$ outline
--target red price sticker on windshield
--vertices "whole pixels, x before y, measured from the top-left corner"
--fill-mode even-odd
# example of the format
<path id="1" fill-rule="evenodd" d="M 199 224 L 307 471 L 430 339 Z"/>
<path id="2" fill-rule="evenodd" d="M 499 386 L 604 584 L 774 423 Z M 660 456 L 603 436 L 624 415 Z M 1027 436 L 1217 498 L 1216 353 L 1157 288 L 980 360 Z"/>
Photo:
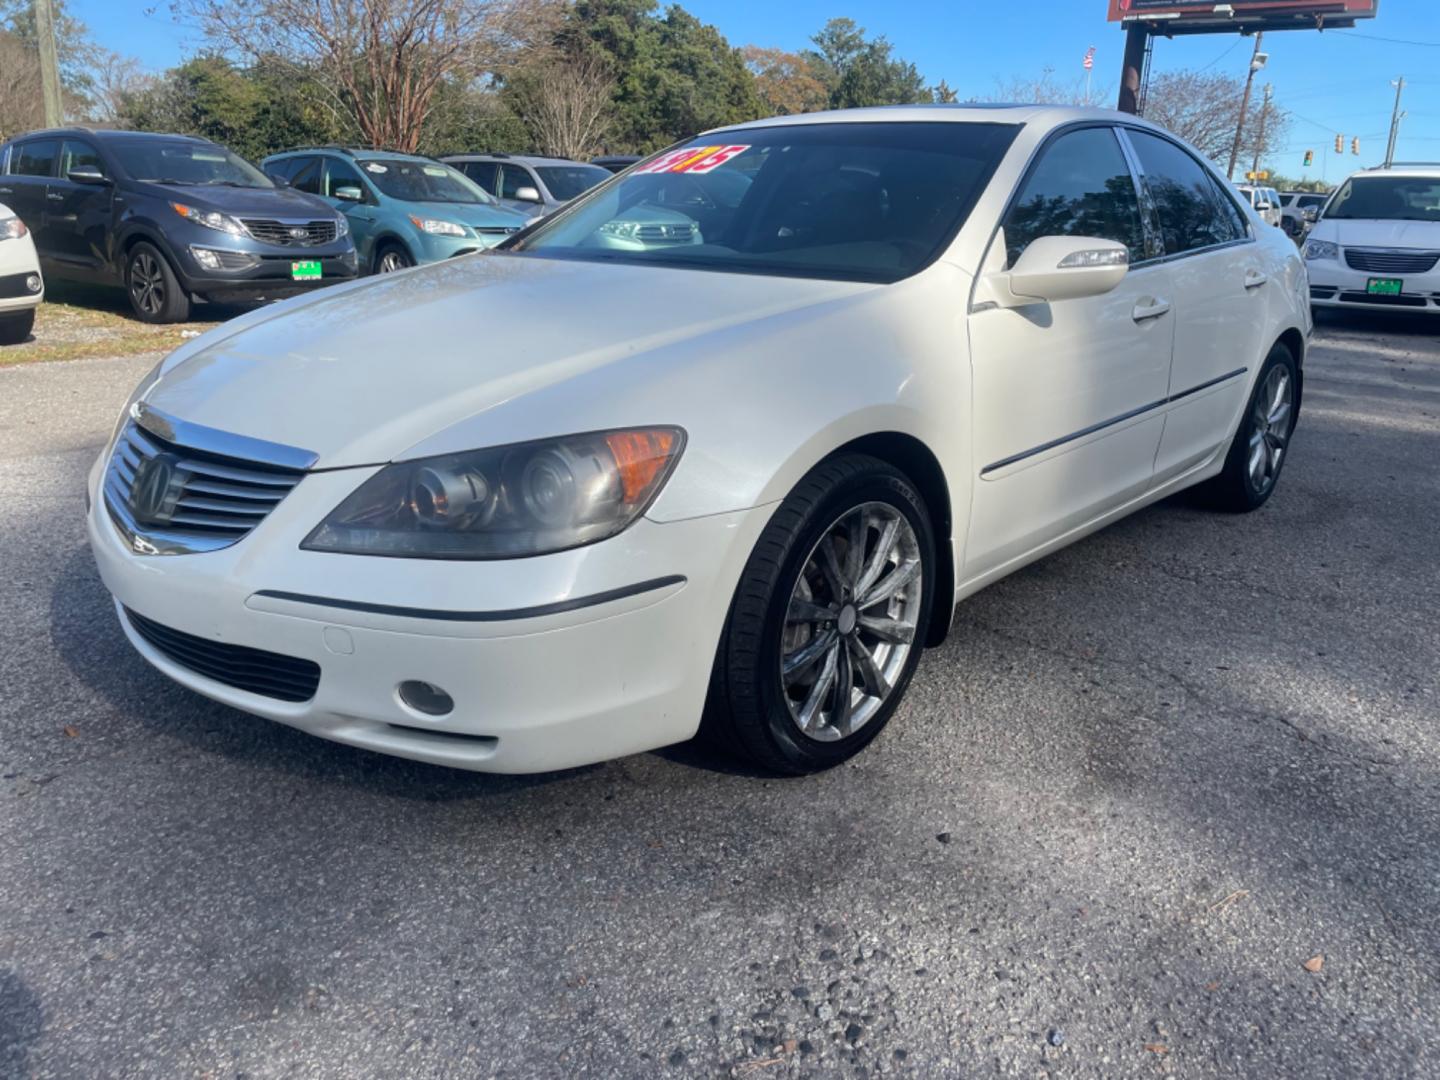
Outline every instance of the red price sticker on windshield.
<path id="1" fill-rule="evenodd" d="M 720 145 L 689 147 L 664 154 L 646 166 L 638 170 L 638 174 L 677 173 L 708 173 L 750 149 L 750 144 L 738 145 Z"/>

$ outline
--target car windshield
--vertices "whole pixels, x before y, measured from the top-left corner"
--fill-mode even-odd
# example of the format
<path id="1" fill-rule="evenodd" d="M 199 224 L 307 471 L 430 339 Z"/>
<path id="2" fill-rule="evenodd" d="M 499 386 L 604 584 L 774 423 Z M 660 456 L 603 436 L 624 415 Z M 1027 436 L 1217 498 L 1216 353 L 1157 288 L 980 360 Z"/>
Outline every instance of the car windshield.
<path id="1" fill-rule="evenodd" d="M 493 205 L 494 199 L 467 177 L 446 165 L 430 162 L 388 159 L 362 161 L 359 165 L 366 175 L 385 195 L 402 201 Z"/>
<path id="2" fill-rule="evenodd" d="M 274 188 L 273 184 L 265 175 L 238 156 L 219 145 L 178 140 L 132 139 L 117 139 L 111 145 L 114 154 L 127 174 L 139 181 L 173 184 L 229 186 L 247 188 Z"/>
<path id="3" fill-rule="evenodd" d="M 555 200 L 566 201 L 574 198 L 607 179 L 612 175 L 607 170 L 591 165 L 576 164 L 572 166 L 537 166 L 536 171 Z"/>
<path id="4" fill-rule="evenodd" d="M 605 260 L 709 270 L 891 283 L 916 272 L 937 256 L 964 221 L 1019 129 L 1011 124 L 946 122 L 792 124 L 728 131 L 652 157 L 618 181 L 586 196 L 574 208 L 503 246 L 509 251 L 565 259 Z"/>
<path id="5" fill-rule="evenodd" d="M 1414 177 L 1376 177 L 1352 177 L 1335 197 L 1324 217 L 1331 219 L 1372 219 L 1440 222 L 1440 178 Z"/>

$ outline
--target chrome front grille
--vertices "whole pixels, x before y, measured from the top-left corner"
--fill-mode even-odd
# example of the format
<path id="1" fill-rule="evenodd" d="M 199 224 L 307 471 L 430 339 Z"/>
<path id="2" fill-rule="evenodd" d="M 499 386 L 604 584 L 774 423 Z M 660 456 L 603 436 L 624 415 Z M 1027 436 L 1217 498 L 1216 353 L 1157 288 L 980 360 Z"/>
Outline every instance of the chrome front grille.
<path id="1" fill-rule="evenodd" d="M 635 236 L 637 240 L 647 243 L 690 243 L 696 231 L 696 226 L 692 223 L 685 224 L 641 224 L 636 227 Z"/>
<path id="2" fill-rule="evenodd" d="M 1345 257 L 1349 268 L 1372 273 L 1395 274 L 1421 274 L 1431 272 L 1440 261 L 1440 251 L 1387 251 L 1359 248 L 1345 248 Z"/>
<path id="3" fill-rule="evenodd" d="M 255 239 L 280 246 L 315 246 L 330 243 L 336 239 L 337 226 L 334 220 L 284 221 L 269 219 L 242 219 L 242 223 Z"/>
<path id="4" fill-rule="evenodd" d="M 507 236 L 519 231 L 519 227 L 509 226 L 475 226 L 474 230 L 477 234 L 486 236 L 497 235 Z"/>
<path id="5" fill-rule="evenodd" d="M 105 474 L 103 494 L 111 519 L 136 553 L 152 555 L 184 554 L 217 550 L 234 544 L 259 525 L 305 475 L 305 469 L 216 452 L 213 446 L 268 447 L 292 453 L 298 465 L 306 452 L 245 439 L 178 421 L 140 408 L 127 422 L 115 444 Z"/>

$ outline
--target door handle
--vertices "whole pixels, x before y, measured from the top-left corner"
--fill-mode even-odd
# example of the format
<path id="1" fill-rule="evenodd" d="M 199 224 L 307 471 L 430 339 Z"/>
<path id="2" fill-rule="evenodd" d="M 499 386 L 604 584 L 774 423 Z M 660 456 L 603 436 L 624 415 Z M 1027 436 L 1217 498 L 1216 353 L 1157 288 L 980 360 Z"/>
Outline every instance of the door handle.
<path id="1" fill-rule="evenodd" d="M 14 190 L 13 187 L 6 186 L 4 187 L 0 187 L 0 194 L 13 194 Z"/>
<path id="2" fill-rule="evenodd" d="M 1132 318 L 1138 323 L 1161 317 L 1170 311 L 1172 305 L 1167 301 L 1156 299 L 1149 299 L 1136 304 L 1132 312 Z"/>
<path id="3" fill-rule="evenodd" d="M 1244 286 L 1248 291 L 1259 287 L 1268 281 L 1268 275 L 1258 270 L 1252 268 L 1246 272 L 1244 280 Z"/>
<path id="4" fill-rule="evenodd" d="M 58 193 L 47 192 L 46 199 L 52 201 L 64 202 L 65 197 L 62 193 Z"/>

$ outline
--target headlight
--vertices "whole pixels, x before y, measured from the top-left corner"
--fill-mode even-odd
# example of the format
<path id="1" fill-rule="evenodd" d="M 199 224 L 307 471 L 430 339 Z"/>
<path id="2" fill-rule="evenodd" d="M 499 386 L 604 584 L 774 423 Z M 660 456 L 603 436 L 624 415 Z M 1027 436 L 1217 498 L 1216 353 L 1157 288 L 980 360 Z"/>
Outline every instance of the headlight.
<path id="1" fill-rule="evenodd" d="M 28 233 L 27 227 L 19 217 L 8 217 L 0 220 L 0 241 L 11 239 L 17 239 L 24 236 Z"/>
<path id="2" fill-rule="evenodd" d="M 676 427 L 659 427 L 578 435 L 398 463 L 384 467 L 346 499 L 303 541 L 303 549 L 369 555 L 459 559 L 492 559 L 540 555 L 596 542 L 621 532 L 645 511 L 671 472 L 684 444 L 684 433 Z"/>
<path id="3" fill-rule="evenodd" d="M 342 238 L 348 235 L 350 231 L 348 220 L 344 215 L 338 215 L 337 230 L 336 234 L 337 238 Z"/>
<path id="4" fill-rule="evenodd" d="M 1338 245 L 1327 241 L 1313 239 L 1306 242 L 1304 256 L 1306 260 L 1337 259 L 1339 250 Z"/>
<path id="5" fill-rule="evenodd" d="M 238 220 L 220 212 L 203 210 L 179 203 L 171 202 L 171 207 L 179 215 L 194 223 L 232 235 L 239 236 L 249 235 Z"/>
<path id="6" fill-rule="evenodd" d="M 464 237 L 468 235 L 464 227 L 448 221 L 433 219 L 424 219 L 410 214 L 409 219 L 416 227 L 427 233 L 445 236 Z"/>

